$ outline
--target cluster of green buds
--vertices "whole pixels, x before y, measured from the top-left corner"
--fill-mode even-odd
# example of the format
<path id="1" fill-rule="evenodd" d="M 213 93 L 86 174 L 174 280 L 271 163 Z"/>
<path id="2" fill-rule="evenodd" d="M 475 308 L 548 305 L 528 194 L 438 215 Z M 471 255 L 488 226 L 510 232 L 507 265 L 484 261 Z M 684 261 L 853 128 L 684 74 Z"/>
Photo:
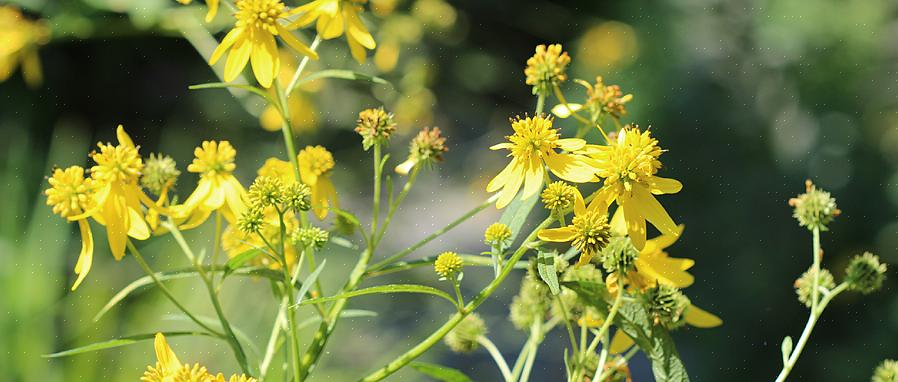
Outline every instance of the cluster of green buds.
<path id="1" fill-rule="evenodd" d="M 406 175 L 417 165 L 431 166 L 435 163 L 443 160 L 443 154 L 449 150 L 446 144 L 446 138 L 442 136 L 441 131 L 438 127 L 424 128 L 411 141 L 409 145 L 409 155 L 406 161 L 398 165 L 394 170 L 401 175 Z"/>
<path id="2" fill-rule="evenodd" d="M 479 346 L 478 339 L 487 334 L 487 327 L 483 319 L 477 313 L 472 313 L 466 317 L 444 337 L 444 342 L 453 352 L 462 353 L 468 353 L 476 350 Z"/>
<path id="3" fill-rule="evenodd" d="M 797 219 L 800 225 L 812 231 L 816 229 L 823 231 L 827 231 L 827 225 L 833 221 L 841 212 L 837 207 L 836 202 L 829 192 L 819 189 L 808 179 L 805 184 L 806 186 L 806 192 L 797 196 L 789 200 L 789 205 L 794 208 L 793 216 Z"/>
<path id="4" fill-rule="evenodd" d="M 509 319 L 515 328 L 524 331 L 529 331 L 534 322 L 541 322 L 544 320 L 552 300 L 551 293 L 548 287 L 534 272 L 529 272 L 522 280 L 518 294 L 514 296 L 510 305 L 510 312 Z"/>
<path id="5" fill-rule="evenodd" d="M 688 309 L 691 304 L 690 300 L 678 288 L 660 283 L 647 290 L 642 295 L 649 314 L 655 325 L 661 325 L 666 328 L 671 329 L 682 326 L 685 322 L 684 312 Z"/>
<path id="6" fill-rule="evenodd" d="M 556 181 L 551 183 L 545 188 L 541 194 L 541 197 L 544 207 L 556 216 L 563 217 L 563 212 L 568 209 L 573 207 L 576 198 L 577 192 L 575 187 L 563 181 Z"/>
<path id="7" fill-rule="evenodd" d="M 527 60 L 527 65 L 525 69 L 526 80 L 526 84 L 531 85 L 533 94 L 546 96 L 550 94 L 553 88 L 558 85 L 567 80 L 566 70 L 571 60 L 566 51 L 564 52 L 561 44 L 552 44 L 547 46 L 541 44 L 536 47 L 534 55 Z"/>
<path id="8" fill-rule="evenodd" d="M 291 235 L 291 239 L 294 244 L 307 248 L 321 249 L 329 240 L 329 233 L 321 228 L 312 226 L 313 227 L 301 227 L 296 229 Z"/>
<path id="9" fill-rule="evenodd" d="M 799 301 L 806 306 L 810 308 L 812 305 L 812 299 L 814 284 L 814 275 L 817 274 L 817 287 L 829 290 L 835 287 L 835 283 L 833 275 L 826 269 L 821 269 L 817 272 L 814 272 L 813 265 L 810 269 L 803 273 L 794 283 L 794 285 Z"/>
<path id="10" fill-rule="evenodd" d="M 266 208 L 272 208 L 281 214 L 291 211 L 297 213 L 311 209 L 311 190 L 307 185 L 295 182 L 285 185 L 278 177 L 260 176 L 253 182 L 248 191 L 250 206 L 238 219 L 238 228 L 245 233 L 255 233 L 259 231 L 264 223 Z"/>
<path id="11" fill-rule="evenodd" d="M 372 108 L 363 110 L 359 114 L 355 131 L 361 135 L 363 139 L 363 148 L 367 151 L 376 144 L 379 145 L 386 144 L 389 140 L 390 136 L 395 132 L 396 126 L 393 114 L 387 112 L 382 108 Z"/>
<path id="12" fill-rule="evenodd" d="M 604 269 L 607 273 L 611 274 L 618 273 L 616 274 L 627 275 L 634 267 L 635 261 L 639 255 L 639 251 L 634 246 L 628 237 L 614 236 L 609 241 L 602 251 L 601 261 Z"/>
<path id="13" fill-rule="evenodd" d="M 898 382 L 898 361 L 890 359 L 886 359 L 876 368 L 870 382 Z"/>
<path id="14" fill-rule="evenodd" d="M 145 164 L 141 173 L 140 182 L 142 186 L 155 195 L 160 196 L 167 191 L 171 190 L 175 186 L 177 179 L 181 172 L 177 169 L 176 162 L 169 156 L 161 154 L 155 154 L 151 153 Z"/>

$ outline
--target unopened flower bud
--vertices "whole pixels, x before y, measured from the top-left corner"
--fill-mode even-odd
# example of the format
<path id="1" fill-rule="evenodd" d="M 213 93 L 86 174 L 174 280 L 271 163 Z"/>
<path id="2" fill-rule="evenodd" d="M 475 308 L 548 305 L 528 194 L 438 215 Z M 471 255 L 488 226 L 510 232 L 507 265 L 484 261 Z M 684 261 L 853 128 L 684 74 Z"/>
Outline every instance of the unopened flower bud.
<path id="1" fill-rule="evenodd" d="M 864 254 L 855 256 L 850 262 L 846 269 L 846 275 L 845 280 L 848 284 L 850 290 L 858 291 L 864 294 L 868 294 L 880 289 L 886 276 L 885 275 L 887 268 L 886 264 L 880 262 L 879 257 L 869 252 L 865 252 Z"/>
<path id="2" fill-rule="evenodd" d="M 550 183 L 541 194 L 543 204 L 546 209 L 555 212 L 559 212 L 571 207 L 572 207 L 576 198 L 577 192 L 576 188 L 562 181 L 555 181 L 557 182 Z"/>
<path id="3" fill-rule="evenodd" d="M 549 288 L 540 280 L 529 274 L 523 278 L 519 293 L 514 297 L 510 306 L 510 314 L 509 318 L 512 323 L 518 330 L 529 331 L 532 324 L 537 321 L 541 322 L 545 319 L 548 303 L 552 300 Z"/>
<path id="4" fill-rule="evenodd" d="M 831 197 L 830 193 L 817 188 L 810 180 L 806 180 L 806 192 L 795 197 L 789 200 L 789 205 L 795 208 L 793 215 L 798 221 L 800 225 L 811 230 L 818 229 L 822 231 L 827 231 L 827 225 L 833 221 L 841 212 L 837 207 L 835 199 Z"/>
<path id="5" fill-rule="evenodd" d="M 180 173 L 176 166 L 176 162 L 171 157 L 164 155 L 151 153 L 149 158 L 146 161 L 140 179 L 141 185 L 155 195 L 161 195 L 165 190 L 173 187 Z"/>
<path id="6" fill-rule="evenodd" d="M 264 214 L 263 209 L 258 206 L 253 206 L 248 209 L 238 218 L 237 225 L 239 230 L 245 234 L 250 234 L 259 232 L 264 223 Z"/>
<path id="7" fill-rule="evenodd" d="M 285 195 L 283 183 L 278 178 L 265 176 L 260 176 L 253 182 L 248 191 L 248 195 L 251 202 L 255 205 L 260 207 L 279 206 L 284 203 Z"/>
<path id="8" fill-rule="evenodd" d="M 444 278 L 449 279 L 456 277 L 463 267 L 463 262 L 460 256 L 454 252 L 444 252 L 439 255 L 434 264 L 434 269 L 437 274 Z"/>
<path id="9" fill-rule="evenodd" d="M 559 85 L 567 79 L 566 68 L 570 62 L 570 58 L 567 53 L 563 51 L 561 44 L 553 44 L 551 45 L 538 45 L 535 50 L 535 54 L 527 60 L 527 67 L 525 68 L 526 84 L 533 86 L 532 94 L 536 95 L 549 95 L 555 85 Z"/>
<path id="10" fill-rule="evenodd" d="M 387 142 L 395 130 L 396 124 L 393 119 L 393 114 L 385 112 L 382 107 L 375 109 L 366 109 L 360 112 L 355 131 L 361 135 L 363 139 L 363 147 L 366 151 L 376 144 L 383 144 Z"/>
<path id="11" fill-rule="evenodd" d="M 329 240 L 329 233 L 326 231 L 318 227 L 307 227 L 305 228 L 301 228 L 295 231 L 292 238 L 294 243 L 299 244 L 305 247 L 313 247 L 320 250 Z"/>
<path id="12" fill-rule="evenodd" d="M 679 289 L 665 284 L 656 284 L 656 286 L 647 290 L 644 295 L 645 302 L 649 313 L 655 325 L 662 325 L 668 328 L 674 328 L 684 324 L 683 315 L 684 311 L 690 306 L 691 302 Z"/>
<path id="13" fill-rule="evenodd" d="M 812 266 L 812 268 L 803 273 L 794 283 L 794 285 L 799 301 L 809 308 L 812 304 L 812 298 L 814 279 L 814 271 Z M 821 269 L 817 272 L 818 276 L 817 284 L 818 288 L 832 289 L 835 285 L 834 278 L 828 270 L 824 269 Z"/>
<path id="14" fill-rule="evenodd" d="M 602 263 L 604 270 L 610 274 L 618 272 L 624 274 L 628 272 L 633 268 L 635 261 L 640 252 L 634 247 L 629 238 L 625 237 L 612 237 L 607 245 L 602 252 Z"/>
<path id="15" fill-rule="evenodd" d="M 478 338 L 486 334 L 487 330 L 486 324 L 478 314 L 472 313 L 466 317 L 453 329 L 445 336 L 444 341 L 449 348 L 454 352 L 463 353 L 474 351 L 479 347 Z"/>
<path id="16" fill-rule="evenodd" d="M 308 211 L 311 207 L 311 188 L 305 184 L 293 182 L 285 188 L 285 199 L 284 203 L 287 208 L 297 212 L 302 211 Z"/>
<path id="17" fill-rule="evenodd" d="M 871 382 L 898 382 L 898 361 L 890 359 L 886 359 L 876 368 L 872 377 Z"/>
<path id="18" fill-rule="evenodd" d="M 426 165 L 431 165 L 436 162 L 443 160 L 443 153 L 447 152 L 446 142 L 446 138 L 441 135 L 441 130 L 437 127 L 422 129 L 414 139 L 410 142 L 409 155 L 407 160 L 396 167 L 395 171 L 402 175 L 407 175 L 414 166 L 420 163 Z"/>

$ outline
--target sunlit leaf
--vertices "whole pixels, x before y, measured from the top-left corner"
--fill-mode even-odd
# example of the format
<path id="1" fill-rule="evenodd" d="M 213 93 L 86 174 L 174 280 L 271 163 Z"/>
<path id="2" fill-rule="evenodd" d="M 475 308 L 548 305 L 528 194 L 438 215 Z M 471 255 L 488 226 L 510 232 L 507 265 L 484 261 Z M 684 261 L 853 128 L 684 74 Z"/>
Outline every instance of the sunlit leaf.
<path id="1" fill-rule="evenodd" d="M 55 353 L 42 355 L 45 358 L 54 358 L 65 357 L 85 353 L 119 347 L 133 344 L 139 342 L 153 339 L 156 333 L 147 333 L 143 334 L 133 335 L 95 343 Z M 175 332 L 161 332 L 164 336 L 169 337 L 195 335 L 193 336 L 212 336 L 210 333 L 203 332 L 177 331 Z"/>
<path id="2" fill-rule="evenodd" d="M 456 301 L 447 293 L 441 290 L 427 286 L 412 284 L 391 284 L 361 289 L 338 295 L 307 300 L 302 302 L 302 305 L 318 303 L 345 299 L 359 296 L 375 294 L 410 293 L 429 294 L 443 298 L 455 305 Z"/>
<path id="3" fill-rule="evenodd" d="M 413 362 L 410 366 L 419 372 L 443 382 L 473 382 L 470 378 L 459 370 L 439 365 L 420 362 Z"/>

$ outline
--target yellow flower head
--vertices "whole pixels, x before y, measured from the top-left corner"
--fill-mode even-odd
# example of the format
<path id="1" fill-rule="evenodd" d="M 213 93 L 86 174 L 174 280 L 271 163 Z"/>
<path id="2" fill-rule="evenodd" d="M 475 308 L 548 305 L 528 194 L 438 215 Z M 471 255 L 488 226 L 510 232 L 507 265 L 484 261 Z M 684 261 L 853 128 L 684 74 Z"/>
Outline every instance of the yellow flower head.
<path id="1" fill-rule="evenodd" d="M 658 145 L 658 141 L 652 137 L 650 131 L 642 131 L 637 127 L 628 127 L 620 131 L 616 139 L 607 146 L 588 145 L 582 152 L 590 156 L 597 175 L 605 180 L 596 198 L 607 206 L 615 201 L 621 207 L 628 233 L 635 247 L 640 250 L 645 246 L 646 228 L 646 219 L 663 233 L 677 235 L 677 226 L 666 211 L 653 195 L 678 193 L 683 185 L 677 180 L 659 177 L 655 175 L 662 165 L 658 158 L 664 151 Z"/>
<path id="2" fill-rule="evenodd" d="M 518 118 L 511 121 L 514 134 L 506 137 L 508 142 L 492 146 L 491 150 L 510 149 L 511 162 L 487 186 L 488 193 L 502 189 L 496 207 L 502 208 L 509 204 L 522 186 L 524 190 L 520 198 L 524 199 L 539 191 L 546 175 L 545 166 L 558 177 L 576 183 L 588 182 L 594 179 L 594 171 L 580 154 L 558 153 L 557 149 L 568 151 L 581 150 L 585 145 L 585 140 L 574 138 L 561 139 L 557 130 L 552 127 L 553 119 L 541 115 L 533 117 Z"/>
<path id="3" fill-rule="evenodd" d="M 81 214 L 91 209 L 95 205 L 93 180 L 84 176 L 84 169 L 79 166 L 72 166 L 65 169 L 56 169 L 53 174 L 48 180 L 51 187 L 44 192 L 47 197 L 47 205 L 52 207 L 53 212 L 64 218 Z"/>
<path id="4" fill-rule="evenodd" d="M 137 148 L 130 141 L 122 142 L 120 138 L 120 143 L 114 146 L 108 143 L 98 143 L 99 151 L 92 152 L 91 157 L 97 164 L 91 168 L 91 174 L 94 179 L 102 183 L 113 183 L 118 182 L 131 184 L 136 182 L 143 167 L 143 163 Z"/>
<path id="5" fill-rule="evenodd" d="M 463 262 L 460 256 L 456 253 L 447 251 L 439 255 L 434 263 L 434 269 L 437 274 L 444 278 L 453 278 L 463 269 Z"/>
<path id="6" fill-rule="evenodd" d="M 11 6 L 0 6 L 0 41 L 4 42 L 0 46 L 0 82 L 4 81 L 11 76 L 17 67 L 21 65 L 23 77 L 28 85 L 32 87 L 40 86 L 42 80 L 42 74 L 38 48 L 49 41 L 50 33 L 50 27 L 43 21 L 33 21 L 26 19 L 18 9 Z"/>
<path id="7" fill-rule="evenodd" d="M 370 50 L 375 48 L 376 44 L 372 36 L 360 19 L 359 14 L 362 10 L 362 6 L 368 0 L 316 0 L 290 11 L 291 16 L 298 13 L 299 17 L 289 26 L 293 28 L 303 27 L 317 21 L 316 27 L 319 36 L 324 39 L 331 39 L 341 36 L 345 32 L 352 56 L 358 63 L 364 63 L 366 58 L 366 49 Z"/>
<path id="8" fill-rule="evenodd" d="M 497 222 L 490 225 L 485 231 L 484 235 L 485 243 L 489 245 L 493 245 L 504 246 L 508 242 L 512 235 L 512 231 L 508 225 Z"/>
<path id="9" fill-rule="evenodd" d="M 338 207 L 337 198 L 335 189 L 329 175 L 335 164 L 332 154 L 325 147 L 320 146 L 308 146 L 301 150 L 297 157 L 302 182 L 311 187 L 312 193 L 312 210 L 319 219 L 323 219 L 327 216 L 330 206 Z"/>
<path id="10" fill-rule="evenodd" d="M 182 364 L 170 347 L 162 333 L 157 333 L 155 337 L 154 345 L 157 361 L 154 365 L 148 366 L 140 380 L 142 382 L 212 382 L 225 381 L 222 374 L 214 375 L 208 372 L 205 366 L 197 364 L 192 365 L 186 364 Z M 256 382 L 256 379 L 233 375 L 229 381 L 250 382 Z"/>
<path id="11" fill-rule="evenodd" d="M 246 209 L 245 201 L 248 200 L 245 189 L 232 174 L 236 167 L 235 163 L 236 151 L 228 141 L 204 141 L 201 146 L 195 149 L 195 158 L 188 167 L 188 171 L 201 174 L 197 187 L 182 205 L 173 207 L 175 217 L 179 219 L 183 229 L 193 228 L 201 224 L 215 211 L 220 211 L 227 221 L 233 224 Z"/>
<path id="12" fill-rule="evenodd" d="M 551 211 L 561 211 L 571 207 L 574 203 L 578 192 L 576 188 L 562 181 L 557 181 L 549 184 L 543 192 L 542 191 L 541 197 L 545 208 Z"/>
<path id="13" fill-rule="evenodd" d="M 552 44 L 547 46 L 541 44 L 536 47 L 534 55 L 527 60 L 527 65 L 525 69 L 526 80 L 526 84 L 533 86 L 533 94 L 549 95 L 553 87 L 563 82 L 567 79 L 566 70 L 567 66 L 570 62 L 570 58 L 567 53 L 563 51 L 561 44 Z"/>
<path id="14" fill-rule="evenodd" d="M 553 242 L 570 242 L 572 246 L 580 251 L 579 265 L 585 264 L 608 244 L 611 233 L 607 218 L 607 211 L 601 204 L 593 200 L 588 207 L 579 191 L 575 190 L 574 206 L 574 216 L 570 225 L 559 228 L 543 229 L 537 234 L 541 240 Z"/>
<path id="15" fill-rule="evenodd" d="M 626 282 L 628 287 L 638 290 L 644 290 L 659 284 L 667 285 L 678 288 L 685 288 L 693 284 L 695 278 L 687 271 L 693 267 L 695 262 L 691 259 L 670 257 L 665 250 L 676 242 L 682 234 L 684 226 L 680 225 L 676 227 L 676 232 L 669 234 L 663 234 L 653 239 L 648 240 L 640 251 L 633 247 L 632 241 L 622 236 L 627 234 L 627 229 L 622 210 L 618 209 L 611 220 L 611 228 L 614 235 L 618 236 L 619 242 L 638 254 L 635 258 L 633 269 L 626 275 Z M 612 279 L 608 281 L 609 290 L 616 288 L 616 280 Z"/>
<path id="16" fill-rule="evenodd" d="M 314 59 L 318 58 L 317 54 L 299 40 L 290 31 L 295 28 L 283 26 L 279 21 L 286 20 L 288 15 L 285 4 L 279 0 L 237 0 L 236 5 L 237 9 L 235 26 L 225 37 L 210 58 L 209 65 L 214 65 L 226 51 L 230 51 L 225 67 L 224 79 L 229 82 L 235 79 L 242 71 L 248 62 L 250 62 L 255 76 L 260 85 L 268 89 L 280 71 L 280 60 L 275 36 L 279 36 L 283 42 L 300 53 Z"/>

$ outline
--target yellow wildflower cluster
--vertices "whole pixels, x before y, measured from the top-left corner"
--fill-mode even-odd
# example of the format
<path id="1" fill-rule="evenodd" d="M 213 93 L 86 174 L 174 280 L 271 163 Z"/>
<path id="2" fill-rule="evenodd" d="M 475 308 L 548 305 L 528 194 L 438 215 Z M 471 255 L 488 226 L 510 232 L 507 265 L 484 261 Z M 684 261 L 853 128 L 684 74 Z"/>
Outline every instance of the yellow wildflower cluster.
<path id="1" fill-rule="evenodd" d="M 4 81 L 11 76 L 17 67 L 21 67 L 22 74 L 27 84 L 33 87 L 39 86 L 43 79 L 38 48 L 50 41 L 50 27 L 43 21 L 33 21 L 28 19 L 16 8 L 12 6 L 0 6 L 0 52 L 0 82 Z"/>
<path id="2" fill-rule="evenodd" d="M 157 361 L 154 365 L 148 366 L 140 380 L 142 382 L 258 382 L 255 378 L 234 374 L 227 378 L 221 373 L 215 374 L 209 373 L 205 366 L 198 364 L 182 364 L 167 342 L 165 336 L 161 333 L 157 333 L 155 337 L 154 345 Z"/>

